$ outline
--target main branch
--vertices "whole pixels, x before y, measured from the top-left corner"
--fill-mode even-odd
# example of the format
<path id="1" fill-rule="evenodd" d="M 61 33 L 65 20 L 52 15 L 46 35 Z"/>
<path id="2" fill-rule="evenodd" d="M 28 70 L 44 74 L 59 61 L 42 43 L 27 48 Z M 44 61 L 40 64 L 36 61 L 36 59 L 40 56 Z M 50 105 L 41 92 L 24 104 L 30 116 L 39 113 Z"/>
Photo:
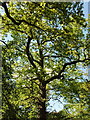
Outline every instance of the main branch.
<path id="1" fill-rule="evenodd" d="M 32 38 L 28 36 L 28 40 L 26 48 L 26 53 L 28 57 L 28 59 L 33 67 L 36 68 L 37 68 L 33 61 L 33 58 L 30 54 L 29 49 L 30 43 L 32 39 Z"/>
<path id="2" fill-rule="evenodd" d="M 63 67 L 61 71 L 59 71 L 58 75 L 56 75 L 50 78 L 46 81 L 46 85 L 47 84 L 55 79 L 60 79 L 62 76 L 63 78 L 62 74 L 65 70 L 68 65 L 72 65 L 80 62 L 85 62 L 86 60 L 90 60 L 90 58 L 89 58 L 82 60 L 78 60 L 70 62 L 64 64 Z"/>
<path id="3" fill-rule="evenodd" d="M 45 32 L 42 28 L 39 27 L 39 26 L 36 26 L 35 24 L 32 24 L 31 22 L 30 23 L 24 20 L 17 20 L 17 21 L 13 17 L 11 17 L 7 7 L 6 2 L 4 2 L 2 3 L 2 6 L 4 9 L 7 16 L 15 25 L 20 25 L 23 22 L 29 25 L 32 26 Z M 17 22 L 18 21 L 18 22 Z"/>

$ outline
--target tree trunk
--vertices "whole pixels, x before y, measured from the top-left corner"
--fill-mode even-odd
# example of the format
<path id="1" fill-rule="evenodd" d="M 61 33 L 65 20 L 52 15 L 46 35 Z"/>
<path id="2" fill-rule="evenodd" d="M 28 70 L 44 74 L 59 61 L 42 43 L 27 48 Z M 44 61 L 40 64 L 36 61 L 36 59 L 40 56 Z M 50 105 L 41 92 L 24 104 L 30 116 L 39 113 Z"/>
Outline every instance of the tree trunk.
<path id="1" fill-rule="evenodd" d="M 41 96 L 41 100 L 39 110 L 39 120 L 46 120 L 46 84 L 42 83 L 41 90 L 42 92 Z"/>
<path id="2" fill-rule="evenodd" d="M 39 120 L 46 120 L 46 110 L 45 101 L 44 103 L 43 101 L 42 106 L 40 109 L 40 116 Z"/>

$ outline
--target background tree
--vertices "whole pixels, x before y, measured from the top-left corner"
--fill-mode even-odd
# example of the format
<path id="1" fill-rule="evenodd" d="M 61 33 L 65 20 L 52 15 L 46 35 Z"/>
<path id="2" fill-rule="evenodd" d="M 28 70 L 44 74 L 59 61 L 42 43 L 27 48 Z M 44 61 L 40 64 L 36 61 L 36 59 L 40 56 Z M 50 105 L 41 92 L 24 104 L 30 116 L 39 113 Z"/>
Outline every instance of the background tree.
<path id="1" fill-rule="evenodd" d="M 46 3 L 42 2 L 38 3 L 32 2 L 8 2 L 10 3 L 3 2 L 2 5 L 6 13 L 2 16 L 3 22 L 3 38 L 8 32 L 12 38 L 9 42 L 9 47 L 11 51 L 7 52 L 10 54 L 13 53 L 12 57 L 14 58 L 14 63 L 11 65 L 14 71 L 12 74 L 12 78 L 15 83 L 15 88 L 18 94 L 18 107 L 27 108 L 31 109 L 31 113 L 29 110 L 27 113 L 28 118 L 35 116 L 41 120 L 46 120 L 46 108 L 52 92 L 54 95 L 51 97 L 55 96 L 58 101 L 62 96 L 67 101 L 71 102 L 76 101 L 78 89 L 79 89 L 78 85 L 80 80 L 83 79 L 82 73 L 80 73 L 79 68 L 80 63 L 84 63 L 90 60 L 87 55 L 87 50 L 86 41 L 84 38 L 83 29 L 86 25 L 83 16 L 83 12 L 82 10 L 83 4 L 78 2 L 66 3 Z"/>
<path id="2" fill-rule="evenodd" d="M 13 70 L 11 66 L 11 65 L 13 62 L 12 53 L 10 53 L 7 57 L 7 55 L 10 50 L 5 46 L 3 46 L 3 50 L 2 53 L 3 57 L 2 62 L 3 67 L 2 78 L 2 101 L 3 101 L 2 103 L 3 107 L 2 105 L 3 110 L 2 112 L 3 120 L 7 120 L 5 119 L 10 120 L 14 119 L 16 120 L 16 111 L 17 113 L 16 108 L 17 107 L 13 104 L 12 100 L 12 96 L 13 98 L 15 94 L 14 95 L 15 91 L 15 82 L 10 78 L 12 78 L 12 74 Z"/>

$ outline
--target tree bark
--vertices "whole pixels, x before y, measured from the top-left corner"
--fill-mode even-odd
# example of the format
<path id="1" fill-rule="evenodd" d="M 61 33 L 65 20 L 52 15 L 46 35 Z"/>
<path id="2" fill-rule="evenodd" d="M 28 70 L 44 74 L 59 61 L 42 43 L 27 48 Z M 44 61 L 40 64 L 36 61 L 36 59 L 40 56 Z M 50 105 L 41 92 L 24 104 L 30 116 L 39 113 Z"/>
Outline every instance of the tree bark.
<path id="1" fill-rule="evenodd" d="M 44 83 L 42 83 L 41 88 L 42 93 L 41 96 L 41 101 L 39 105 L 39 120 L 46 120 L 46 84 Z"/>

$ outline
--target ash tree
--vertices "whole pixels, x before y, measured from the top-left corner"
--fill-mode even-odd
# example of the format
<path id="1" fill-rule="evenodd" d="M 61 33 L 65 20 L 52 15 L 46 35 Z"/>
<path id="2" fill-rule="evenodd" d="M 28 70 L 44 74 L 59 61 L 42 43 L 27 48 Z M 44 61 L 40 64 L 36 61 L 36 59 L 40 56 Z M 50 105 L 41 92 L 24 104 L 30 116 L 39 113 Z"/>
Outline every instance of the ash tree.
<path id="1" fill-rule="evenodd" d="M 90 60 L 87 53 L 89 48 L 87 47 L 88 43 L 84 37 L 83 29 L 87 26 L 84 17 L 82 7 L 83 9 L 83 3 L 79 2 L 66 2 L 68 3 L 60 2 L 1 2 L 2 9 L 6 12 L 2 16 L 2 25 L 3 27 L 2 32 L 3 36 L 3 40 L 8 46 L 7 51 L 9 55 L 12 54 L 10 60 L 14 59 L 11 65 L 12 69 L 13 68 L 11 80 L 15 81 L 16 88 L 16 92 L 18 95 L 17 102 L 13 99 L 13 104 L 17 105 L 23 109 L 24 107 L 28 109 L 27 115 L 29 119 L 35 117 L 40 120 L 44 120 L 48 119 L 46 116 L 48 103 L 51 98 L 59 100 L 62 96 L 67 102 L 67 98 L 71 102 L 76 100 L 79 87 L 78 86 L 78 82 L 82 79 L 83 81 L 83 76 L 79 69 L 79 65 L 86 66 Z M 9 35 L 7 40 L 4 38 Z"/>

